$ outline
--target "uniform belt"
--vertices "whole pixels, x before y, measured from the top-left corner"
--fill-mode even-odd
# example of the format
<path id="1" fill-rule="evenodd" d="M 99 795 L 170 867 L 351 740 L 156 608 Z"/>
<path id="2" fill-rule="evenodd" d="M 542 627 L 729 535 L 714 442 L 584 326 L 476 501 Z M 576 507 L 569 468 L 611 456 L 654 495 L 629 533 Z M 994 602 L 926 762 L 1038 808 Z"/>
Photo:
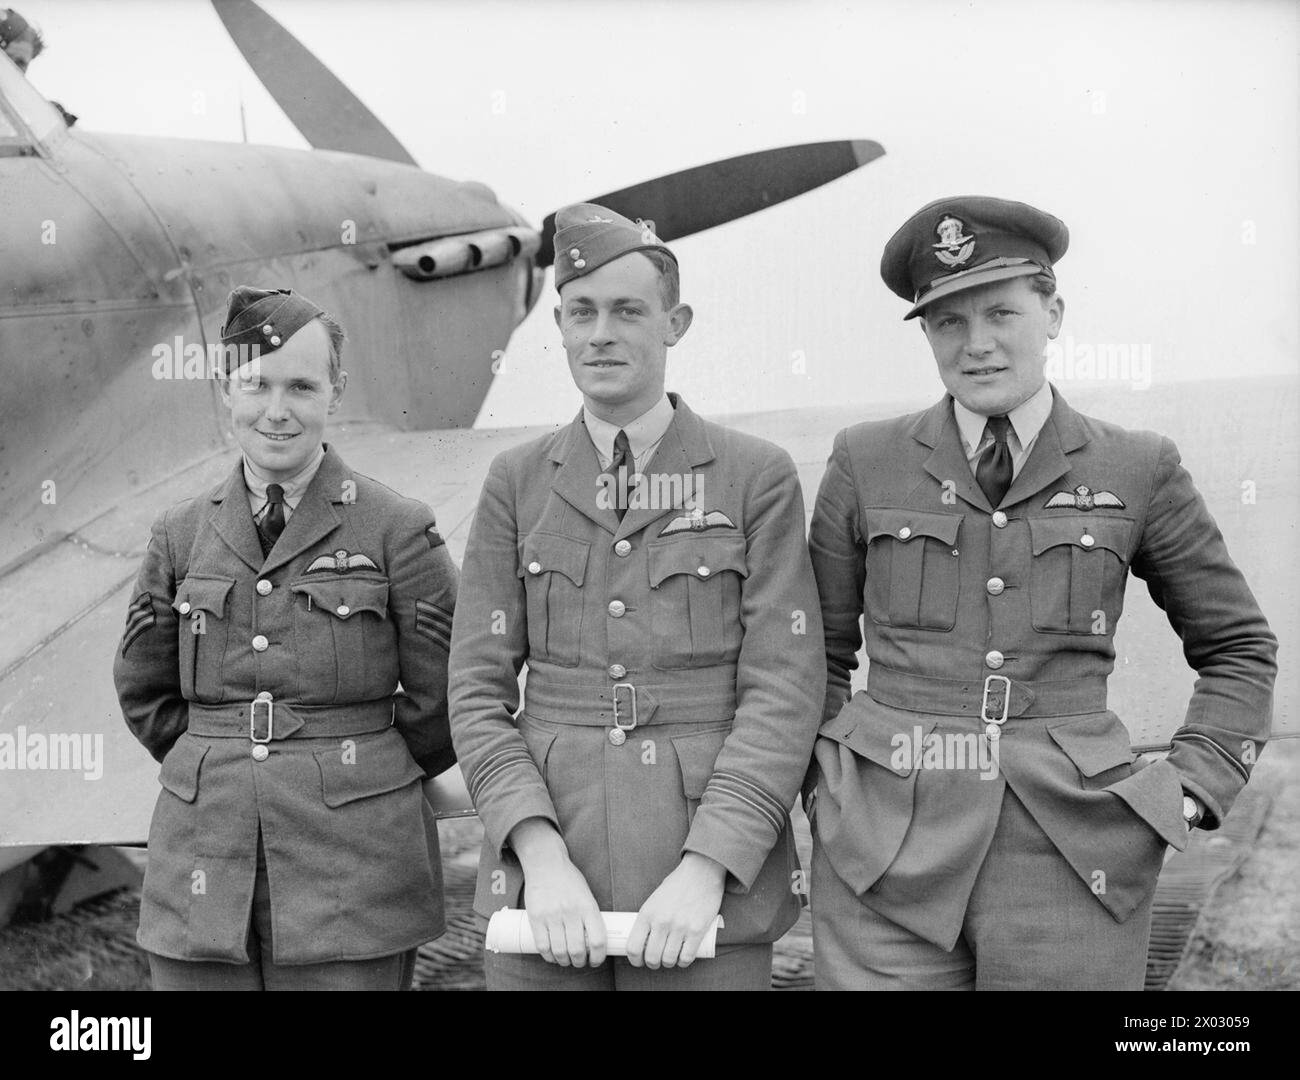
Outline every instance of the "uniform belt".
<path id="1" fill-rule="evenodd" d="M 256 742 L 280 741 L 301 732 L 301 737 L 338 737 L 360 735 L 388 729 L 394 719 L 392 698 L 344 705 L 307 705 L 277 701 L 267 695 L 250 701 L 225 703 L 218 705 L 190 702 L 188 732 L 195 735 L 214 737 L 244 737 Z"/>
<path id="2" fill-rule="evenodd" d="M 905 710 L 955 716 L 971 716 L 996 722 L 998 717 L 1045 717 L 1105 711 L 1107 699 L 1106 677 L 1098 676 L 1058 681 L 1023 682 L 995 673 L 979 678 L 963 680 L 931 677 L 902 672 L 871 663 L 868 673 L 867 694 L 880 703 Z"/>
<path id="3" fill-rule="evenodd" d="M 526 686 L 524 712 L 534 718 L 564 724 L 631 729 L 657 720 L 661 723 L 695 723 L 724 722 L 734 718 L 736 703 L 734 678 L 721 682 L 713 675 L 708 682 L 685 677 L 679 682 L 667 683 L 563 681 L 530 673 Z"/>

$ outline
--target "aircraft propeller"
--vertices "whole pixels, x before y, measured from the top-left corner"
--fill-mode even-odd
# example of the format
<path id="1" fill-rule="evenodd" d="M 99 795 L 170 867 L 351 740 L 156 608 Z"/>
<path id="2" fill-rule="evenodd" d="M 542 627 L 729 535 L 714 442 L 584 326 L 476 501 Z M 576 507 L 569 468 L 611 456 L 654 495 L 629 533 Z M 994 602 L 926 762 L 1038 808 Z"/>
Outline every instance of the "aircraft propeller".
<path id="1" fill-rule="evenodd" d="M 656 236 L 668 242 L 715 227 L 800 195 L 869 163 L 885 153 L 880 144 L 869 140 L 838 140 L 782 147 L 750 153 L 693 167 L 586 200 L 635 218 L 654 222 Z M 376 116 L 319 60 L 288 31 L 251 0 L 212 0 L 214 7 L 247 62 L 294 125 L 314 148 L 344 151 L 415 165 L 414 159 Z M 545 218 L 535 264 L 543 268 L 553 262 L 554 213 Z"/>

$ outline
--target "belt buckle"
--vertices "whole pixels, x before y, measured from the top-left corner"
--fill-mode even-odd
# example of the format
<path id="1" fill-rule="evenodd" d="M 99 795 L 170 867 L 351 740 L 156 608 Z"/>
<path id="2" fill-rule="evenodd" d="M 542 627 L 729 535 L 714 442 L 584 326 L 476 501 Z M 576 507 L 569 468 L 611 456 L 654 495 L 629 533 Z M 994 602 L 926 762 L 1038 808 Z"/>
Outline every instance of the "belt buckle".
<path id="1" fill-rule="evenodd" d="M 637 703 L 635 686 L 628 682 L 614 683 L 613 710 L 615 728 L 627 731 L 633 730 L 637 725 Z M 630 693 L 631 709 L 631 724 L 624 724 L 620 718 L 619 701 L 619 689 L 625 689 Z"/>
<path id="2" fill-rule="evenodd" d="M 1008 676 L 994 674 L 986 676 L 984 683 L 980 714 L 980 719 L 982 723 L 1003 725 L 1008 717 L 1012 682 Z M 1001 680 L 1004 684 L 1001 716 L 994 717 L 988 715 L 990 684 L 994 680 Z"/>
<path id="3" fill-rule="evenodd" d="M 252 743 L 259 744 L 269 743 L 274 737 L 274 726 L 273 719 L 274 715 L 273 700 L 268 696 L 255 698 L 250 704 L 249 738 Z M 266 707 L 266 727 L 267 733 L 265 738 L 258 738 L 256 732 L 256 706 L 263 703 Z"/>

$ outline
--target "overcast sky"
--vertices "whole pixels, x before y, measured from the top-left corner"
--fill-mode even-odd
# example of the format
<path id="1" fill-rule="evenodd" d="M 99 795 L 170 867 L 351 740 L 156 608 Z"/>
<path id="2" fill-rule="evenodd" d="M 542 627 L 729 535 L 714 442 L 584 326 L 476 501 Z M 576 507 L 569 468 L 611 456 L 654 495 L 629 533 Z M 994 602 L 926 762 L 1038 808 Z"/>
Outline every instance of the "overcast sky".
<path id="1" fill-rule="evenodd" d="M 696 323 L 670 357 L 669 384 L 707 413 L 939 396 L 941 389 L 925 339 L 878 277 L 880 249 L 900 223 L 926 201 L 952 193 L 996 194 L 1033 203 L 1065 220 L 1073 240 L 1057 271 L 1067 306 L 1056 380 L 1067 391 L 1090 347 L 1129 345 L 1128 385 L 1207 377 L 1295 373 L 1300 360 L 1299 6 L 1291 0 L 1140 0 L 1136 2 L 813 3 L 456 2 L 270 0 L 262 5 L 342 78 L 431 172 L 484 182 L 536 224 L 554 207 L 709 160 L 790 143 L 859 136 L 883 143 L 887 157 L 798 200 L 675 244 Z M 43 28 L 49 47 L 29 71 L 34 84 L 78 115 L 88 130 L 238 140 L 241 97 L 251 142 L 306 146 L 256 80 L 204 0 L 22 0 L 16 8 Z M 480 422 L 514 424 L 567 419 L 577 406 L 550 315 L 551 291 L 516 334 Z"/>

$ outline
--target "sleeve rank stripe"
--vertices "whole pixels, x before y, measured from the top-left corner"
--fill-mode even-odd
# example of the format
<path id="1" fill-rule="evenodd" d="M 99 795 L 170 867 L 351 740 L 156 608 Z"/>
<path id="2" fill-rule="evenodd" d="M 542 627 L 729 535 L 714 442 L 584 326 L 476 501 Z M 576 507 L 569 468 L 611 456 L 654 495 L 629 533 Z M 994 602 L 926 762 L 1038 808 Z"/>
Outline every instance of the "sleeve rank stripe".
<path id="1" fill-rule="evenodd" d="M 482 792 L 489 782 L 500 773 L 514 767 L 533 763 L 530 755 L 526 751 L 519 757 L 513 757 L 498 764 L 489 770 L 480 770 L 470 790 L 471 797 L 476 803 Z"/>
<path id="2" fill-rule="evenodd" d="M 781 802 L 760 786 L 743 776 L 725 771 L 715 773 L 715 777 L 724 779 L 747 788 L 773 808 L 779 817 L 783 817 L 786 812 L 786 808 Z"/>
<path id="3" fill-rule="evenodd" d="M 708 790 L 713 792 L 720 797 L 733 799 L 751 806 L 772 826 L 775 832 L 779 833 L 783 825 L 783 821 L 774 817 L 770 809 L 751 798 L 743 792 L 712 781 L 708 786 Z"/>

